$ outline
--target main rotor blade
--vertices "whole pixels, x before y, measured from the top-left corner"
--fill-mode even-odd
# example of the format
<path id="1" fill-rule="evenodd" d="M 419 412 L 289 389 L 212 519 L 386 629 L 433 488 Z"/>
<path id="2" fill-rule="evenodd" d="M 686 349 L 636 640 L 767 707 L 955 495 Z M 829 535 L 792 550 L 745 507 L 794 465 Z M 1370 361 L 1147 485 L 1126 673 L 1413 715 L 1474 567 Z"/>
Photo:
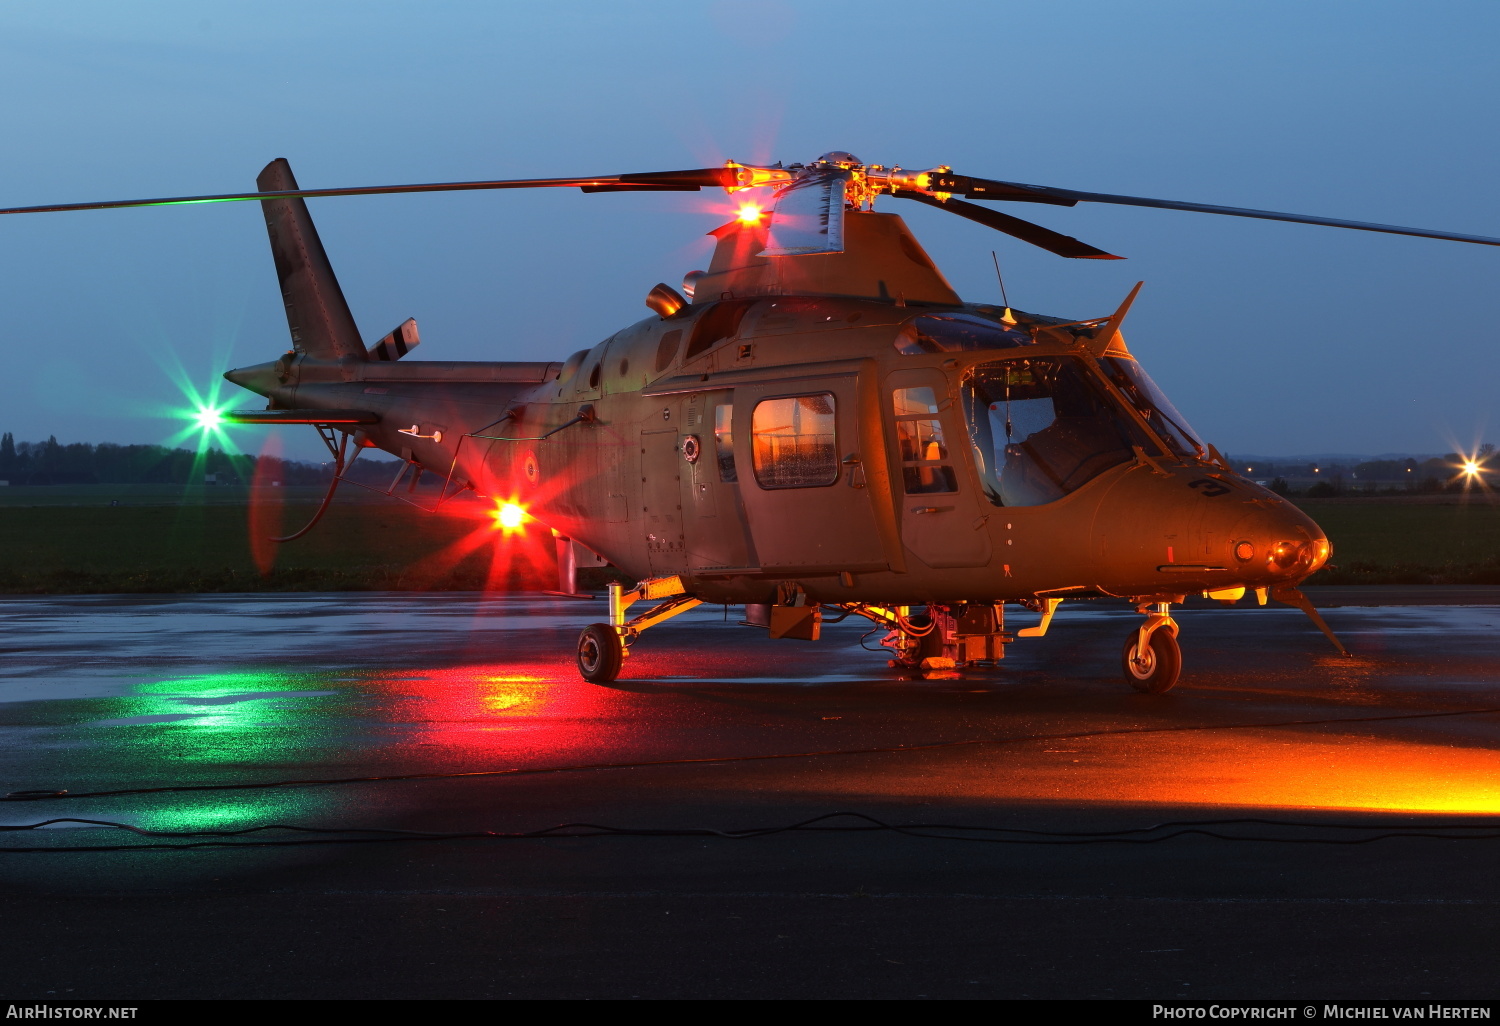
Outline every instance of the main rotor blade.
<path id="1" fill-rule="evenodd" d="M 1078 202 L 1094 202 L 1199 212 L 1327 226 L 1495 246 L 1500 246 L 1500 238 L 1271 211 L 1257 209 L 1079 191 L 1053 187 L 1006 182 L 948 174 L 932 174 L 929 187 L 935 191 L 948 191 L 970 198 L 1072 205 Z"/>
<path id="2" fill-rule="evenodd" d="M 915 200 L 972 220 L 1061 256 L 1071 258 L 1116 260 L 1124 258 L 1111 254 L 1070 237 L 1016 217 L 956 199 L 942 201 L 922 193 L 908 190 L 897 190 L 896 196 Z"/>
<path id="3" fill-rule="evenodd" d="M 302 198 L 534 188 L 579 187 L 584 191 L 695 191 L 707 186 L 734 185 L 735 172 L 727 167 L 663 172 L 634 173 L 586 178 L 527 179 L 379 186 L 241 193 L 0 208 L 0 214 L 14 214 L 247 201 L 280 198 Z"/>

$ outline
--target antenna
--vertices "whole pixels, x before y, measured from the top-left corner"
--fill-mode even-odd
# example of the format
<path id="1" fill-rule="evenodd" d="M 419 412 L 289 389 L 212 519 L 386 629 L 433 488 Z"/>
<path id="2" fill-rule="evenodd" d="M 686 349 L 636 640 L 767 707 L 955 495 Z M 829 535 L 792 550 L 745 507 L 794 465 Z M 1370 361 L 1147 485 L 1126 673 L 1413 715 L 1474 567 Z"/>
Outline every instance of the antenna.
<path id="1" fill-rule="evenodd" d="M 1016 323 L 1009 303 L 1008 296 L 1003 280 L 996 252 L 992 250 L 991 255 L 1004 303 L 1004 312 L 1001 320 L 1012 326 Z"/>
<path id="2" fill-rule="evenodd" d="M 1002 296 L 1007 311 L 1010 306 L 999 264 L 996 252 L 992 250 L 991 253 L 993 262 Z"/>

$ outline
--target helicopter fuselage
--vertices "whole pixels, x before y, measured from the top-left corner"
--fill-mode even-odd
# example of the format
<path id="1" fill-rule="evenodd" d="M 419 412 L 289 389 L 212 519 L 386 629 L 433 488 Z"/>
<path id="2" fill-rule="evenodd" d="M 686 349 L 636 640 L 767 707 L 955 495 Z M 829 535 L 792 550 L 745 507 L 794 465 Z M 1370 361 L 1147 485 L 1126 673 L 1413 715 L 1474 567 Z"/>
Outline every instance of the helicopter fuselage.
<path id="1" fill-rule="evenodd" d="M 1013 328 L 992 307 L 923 305 L 826 297 L 770 296 L 685 307 L 671 316 L 647 318 L 561 364 L 350 364 L 298 356 L 234 374 L 287 409 L 367 409 L 380 416 L 359 438 L 491 497 L 515 501 L 540 523 L 574 540 L 637 579 L 678 575 L 692 594 L 708 602 L 770 603 L 779 586 L 794 582 L 814 602 L 924 603 L 1016 600 L 1098 593 L 1146 601 L 1180 601 L 1183 595 L 1293 585 L 1327 561 L 1328 542 L 1316 524 L 1287 501 L 1206 455 L 1178 452 L 1141 424 L 1088 345 L 1088 332 L 1070 333 L 1023 314 Z M 1048 396 L 1002 402 L 1030 416 L 1026 438 L 994 400 L 995 382 L 1019 381 L 1034 396 L 1045 373 L 1068 375 L 1069 388 L 1106 412 L 1103 426 L 1068 427 L 1060 384 Z M 914 318 L 979 330 L 992 321 L 1000 338 L 1031 330 L 1031 342 L 1010 348 L 925 352 L 910 344 Z M 1035 468 L 1048 431 L 1063 435 L 1060 455 Z M 1028 474 L 1042 483 L 1005 488 L 1005 475 Z M 1051 423 L 1036 427 L 1036 405 L 1051 409 Z M 1002 443 L 993 436 L 1004 414 L 1011 433 Z M 1118 344 L 1104 360 L 1132 360 Z"/>

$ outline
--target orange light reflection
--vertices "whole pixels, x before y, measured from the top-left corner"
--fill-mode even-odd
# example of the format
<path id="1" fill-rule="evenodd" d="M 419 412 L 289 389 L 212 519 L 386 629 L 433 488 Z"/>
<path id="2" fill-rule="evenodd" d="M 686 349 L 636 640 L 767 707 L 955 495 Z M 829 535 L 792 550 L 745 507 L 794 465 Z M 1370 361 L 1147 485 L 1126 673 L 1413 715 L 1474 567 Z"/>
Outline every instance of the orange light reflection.
<path id="1" fill-rule="evenodd" d="M 835 768 L 810 786 L 819 793 L 875 798 L 906 797 L 925 799 L 961 795 L 971 800 L 1078 805 L 1157 806 L 1163 808 L 1213 807 L 1483 815 L 1500 814 L 1500 753 L 1485 743 L 1460 738 L 1426 741 L 1352 735 L 1322 735 L 1293 731 L 1236 732 L 1080 738 L 1001 750 L 977 763 L 934 755 L 918 769 L 905 759 L 866 767 L 850 774 Z"/>

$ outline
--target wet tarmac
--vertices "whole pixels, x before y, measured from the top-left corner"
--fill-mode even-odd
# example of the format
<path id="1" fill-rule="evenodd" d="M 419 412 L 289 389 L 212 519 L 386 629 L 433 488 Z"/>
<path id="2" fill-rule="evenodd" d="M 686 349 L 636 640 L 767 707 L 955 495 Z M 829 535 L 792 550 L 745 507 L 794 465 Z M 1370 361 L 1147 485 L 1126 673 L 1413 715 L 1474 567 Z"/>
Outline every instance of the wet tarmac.
<path id="1" fill-rule="evenodd" d="M 1183 609 L 1184 682 L 1164 697 L 1135 694 L 1119 678 L 1120 645 L 1138 617 L 1117 605 L 1065 603 L 1046 638 L 1018 640 L 1000 668 L 929 681 L 896 677 L 854 620 L 826 627 L 822 642 L 775 641 L 708 606 L 647 632 L 613 688 L 581 683 L 570 657 L 579 627 L 604 617 L 603 601 L 434 594 L 0 598 L 0 791 L 68 791 L 66 796 L 0 803 L 0 824 L 11 828 L 66 816 L 178 833 L 295 825 L 328 831 L 152 837 L 73 822 L 0 835 L 0 996 L 11 998 L 296 997 L 784 997 L 1483 998 L 1500 991 L 1500 837 L 1452 827 L 1500 821 L 1500 589 L 1330 589 L 1315 597 L 1355 656 L 1340 658 L 1299 612 L 1279 606 Z M 518 834 L 582 822 L 626 831 L 606 836 L 426 838 L 379 831 Z M 863 814 L 755 837 L 698 834 L 782 827 L 832 812 Z M 1215 826 L 1147 828 L 1207 819 Z"/>

